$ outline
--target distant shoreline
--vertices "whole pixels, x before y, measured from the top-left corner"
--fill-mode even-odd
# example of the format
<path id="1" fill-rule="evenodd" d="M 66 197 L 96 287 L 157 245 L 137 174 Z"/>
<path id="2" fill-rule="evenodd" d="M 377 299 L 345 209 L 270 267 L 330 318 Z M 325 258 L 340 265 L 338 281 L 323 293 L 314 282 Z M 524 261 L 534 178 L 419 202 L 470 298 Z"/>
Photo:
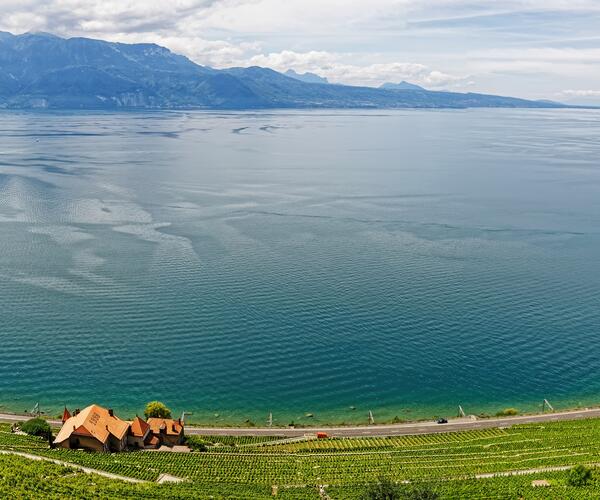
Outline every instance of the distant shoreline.
<path id="1" fill-rule="evenodd" d="M 133 106 L 107 107 L 44 107 L 26 106 L 22 107 L 0 106 L 0 111 L 29 112 L 43 113 L 48 112 L 62 112 L 66 113 L 85 112 L 117 113 L 122 112 L 127 113 L 160 112 L 212 112 L 251 113 L 255 112 L 324 111 L 407 111 L 412 110 L 427 111 L 446 110 L 446 111 L 485 110 L 550 110 L 554 111 L 565 110 L 600 110 L 600 105 L 576 105 L 562 104 L 558 106 L 460 106 L 397 106 L 393 107 L 351 106 L 342 107 L 336 106 L 329 107 L 325 106 L 288 107 L 284 106 L 276 107 L 211 107 L 193 106 L 171 107 L 150 107 Z"/>

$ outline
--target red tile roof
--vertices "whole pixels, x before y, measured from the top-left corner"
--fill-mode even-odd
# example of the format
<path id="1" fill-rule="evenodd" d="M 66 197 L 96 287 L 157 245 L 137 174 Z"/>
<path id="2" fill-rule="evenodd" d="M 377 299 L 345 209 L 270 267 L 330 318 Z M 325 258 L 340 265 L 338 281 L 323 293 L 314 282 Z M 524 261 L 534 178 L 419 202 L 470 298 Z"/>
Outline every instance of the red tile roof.
<path id="1" fill-rule="evenodd" d="M 64 424 L 67 419 L 71 418 L 71 415 L 67 408 L 65 406 L 62 418 L 62 423 Z"/>
<path id="2" fill-rule="evenodd" d="M 86 408 L 76 415 L 69 418 L 65 421 L 54 442 L 59 443 L 64 441 L 69 438 L 72 434 L 89 435 L 95 438 L 103 444 L 107 442 L 110 434 L 120 440 L 124 437 L 129 427 L 128 423 L 110 414 L 108 410 L 97 405 L 91 405 Z"/>
<path id="3" fill-rule="evenodd" d="M 131 422 L 130 434 L 136 437 L 145 437 L 146 433 L 150 426 L 143 420 L 139 416 L 135 416 L 137 417 Z"/>
<path id="4" fill-rule="evenodd" d="M 150 427 L 153 434 L 158 434 L 162 431 L 168 435 L 180 435 L 183 431 L 183 423 L 179 420 L 168 419 L 158 418 L 149 418 L 148 423 Z"/>

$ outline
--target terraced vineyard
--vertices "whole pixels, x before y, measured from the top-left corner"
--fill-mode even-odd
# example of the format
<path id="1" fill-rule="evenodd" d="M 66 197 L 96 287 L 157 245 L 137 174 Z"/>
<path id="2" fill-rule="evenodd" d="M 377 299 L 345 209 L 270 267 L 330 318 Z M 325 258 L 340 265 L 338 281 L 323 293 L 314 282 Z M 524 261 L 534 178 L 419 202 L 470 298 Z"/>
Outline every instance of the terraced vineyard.
<path id="1" fill-rule="evenodd" d="M 0 449 L 31 453 L 82 465 L 99 470 L 154 482 L 160 474 L 167 473 L 189 481 L 176 487 L 183 490 L 204 491 L 227 488 L 231 490 L 225 498 L 234 498 L 232 491 L 253 490 L 251 498 L 271 495 L 273 486 L 277 486 L 277 496 L 284 498 L 293 490 L 295 498 L 318 498 L 317 485 L 327 485 L 327 491 L 332 499 L 358 498 L 366 485 L 381 476 L 397 482 L 406 481 L 415 484 L 424 481 L 432 482 L 448 498 L 454 498 L 452 491 L 473 490 L 472 498 L 491 498 L 483 484 L 495 484 L 514 485 L 519 484 L 524 488 L 531 483 L 531 476 L 487 479 L 467 479 L 478 474 L 583 464 L 594 465 L 600 463 L 600 419 L 514 426 L 508 429 L 491 429 L 455 433 L 385 438 L 360 438 L 309 440 L 298 442 L 270 443 L 264 439 L 233 438 L 205 437 L 208 442 L 219 442 L 220 446 L 210 447 L 208 452 L 181 454 L 162 452 L 139 452 L 106 454 L 48 448 L 42 439 L 10 434 L 8 427 L 0 425 Z M 545 473 L 545 477 L 553 476 L 556 486 L 544 489 L 544 494 L 565 487 L 561 482 L 565 472 Z M 600 491 L 595 484 L 572 492 L 585 495 Z M 574 496 L 571 498 L 594 498 L 594 496 Z M 548 496 L 534 496 L 530 498 L 552 498 Z"/>
<path id="2" fill-rule="evenodd" d="M 254 446 L 269 445 L 270 443 L 279 441 L 282 439 L 277 436 L 234 436 L 214 435 L 212 436 L 198 436 L 209 442 L 218 445 L 235 447 L 233 446 Z"/>

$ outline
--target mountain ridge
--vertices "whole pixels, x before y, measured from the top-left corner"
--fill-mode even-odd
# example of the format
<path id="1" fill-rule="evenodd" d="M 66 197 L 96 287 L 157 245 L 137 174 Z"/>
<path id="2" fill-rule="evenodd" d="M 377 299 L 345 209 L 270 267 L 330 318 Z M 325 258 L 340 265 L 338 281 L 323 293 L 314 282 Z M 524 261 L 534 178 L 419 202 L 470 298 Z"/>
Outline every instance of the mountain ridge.
<path id="1" fill-rule="evenodd" d="M 399 83 L 395 83 L 387 82 L 382 84 L 378 88 L 386 90 L 409 90 L 428 91 L 423 87 L 403 80 Z"/>
<path id="2" fill-rule="evenodd" d="M 186 57 L 154 43 L 128 44 L 80 37 L 64 38 L 49 33 L 26 33 L 19 36 L 0 31 L 0 108 L 101 109 L 136 108 L 161 109 L 189 109 L 355 108 L 370 109 L 393 108 L 439 108 L 506 107 L 552 108 L 569 107 L 562 104 L 474 93 L 437 92 L 418 88 L 391 89 L 353 86 L 306 81 L 306 74 L 292 77 L 268 68 L 259 67 L 215 69 L 197 64 Z"/>
<path id="3" fill-rule="evenodd" d="M 292 69 L 288 69 L 283 75 L 308 83 L 328 84 L 329 82 L 327 78 L 319 76 L 320 75 L 311 72 L 299 73 Z"/>

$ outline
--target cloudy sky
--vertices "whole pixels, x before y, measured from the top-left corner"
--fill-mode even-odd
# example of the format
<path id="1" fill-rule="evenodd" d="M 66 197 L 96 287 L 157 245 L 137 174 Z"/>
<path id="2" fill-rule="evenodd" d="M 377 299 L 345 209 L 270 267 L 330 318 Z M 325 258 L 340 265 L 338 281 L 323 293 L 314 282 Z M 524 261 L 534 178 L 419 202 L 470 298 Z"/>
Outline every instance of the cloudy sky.
<path id="1" fill-rule="evenodd" d="M 155 42 L 186 55 L 198 63 L 218 67 L 261 65 L 284 71 L 291 68 L 299 72 L 311 71 L 328 78 L 331 82 L 375 86 L 387 81 L 407 80 L 434 89 L 470 90 L 534 98 L 558 99 L 573 102 L 600 102 L 600 0 L 0 0 L 0 30 L 21 33 L 29 31 L 46 31 L 63 36 L 85 36 L 125 42 Z"/>

